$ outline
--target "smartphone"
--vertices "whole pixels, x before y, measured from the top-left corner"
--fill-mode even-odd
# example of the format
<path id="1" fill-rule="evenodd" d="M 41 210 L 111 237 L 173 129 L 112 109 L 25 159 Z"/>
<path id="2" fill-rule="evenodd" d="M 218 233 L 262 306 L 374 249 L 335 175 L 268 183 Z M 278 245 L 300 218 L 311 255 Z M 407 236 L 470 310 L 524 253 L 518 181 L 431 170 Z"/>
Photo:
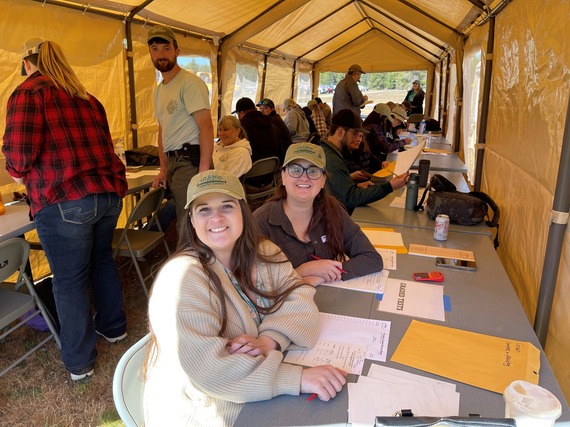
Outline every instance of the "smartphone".
<path id="1" fill-rule="evenodd" d="M 450 258 L 446 258 L 436 257 L 436 266 L 441 267 L 457 269 L 471 271 L 476 271 L 476 262 L 474 261 L 462 260 Z"/>

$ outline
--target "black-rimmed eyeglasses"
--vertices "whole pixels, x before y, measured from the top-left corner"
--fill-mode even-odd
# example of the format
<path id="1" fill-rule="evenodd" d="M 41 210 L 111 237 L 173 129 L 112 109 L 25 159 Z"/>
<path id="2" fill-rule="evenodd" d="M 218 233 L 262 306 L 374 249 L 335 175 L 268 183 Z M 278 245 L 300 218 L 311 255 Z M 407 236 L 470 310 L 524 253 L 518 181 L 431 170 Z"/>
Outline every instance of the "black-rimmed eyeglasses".
<path id="1" fill-rule="evenodd" d="M 316 166 L 310 166 L 306 168 L 298 164 L 290 164 L 286 166 L 287 172 L 291 178 L 300 178 L 306 172 L 307 177 L 312 180 L 316 180 L 320 178 L 323 174 L 323 169 Z"/>

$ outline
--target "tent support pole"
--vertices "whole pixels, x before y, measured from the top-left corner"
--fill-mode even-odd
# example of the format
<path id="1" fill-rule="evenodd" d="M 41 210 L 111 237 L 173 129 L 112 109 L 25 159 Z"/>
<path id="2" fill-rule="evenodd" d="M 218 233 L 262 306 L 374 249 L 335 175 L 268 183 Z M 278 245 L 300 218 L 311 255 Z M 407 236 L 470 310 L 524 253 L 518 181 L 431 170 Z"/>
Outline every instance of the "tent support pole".
<path id="1" fill-rule="evenodd" d="M 441 127 L 442 125 L 442 101 L 443 69 L 443 59 L 439 62 L 440 70 L 439 88 L 438 95 L 438 121 Z"/>
<path id="2" fill-rule="evenodd" d="M 555 291 L 563 244 L 569 216 L 570 204 L 570 98 L 565 127 L 554 198 L 552 212 L 552 218 L 550 226 L 544 260 L 534 324 L 534 329 L 543 348 L 545 348 Z"/>
<path id="3" fill-rule="evenodd" d="M 145 8 L 149 4 L 154 0 L 146 0 L 141 4 L 130 12 L 126 20 L 125 31 L 126 29 L 127 49 L 127 68 L 129 79 L 130 116 L 130 122 L 132 138 L 132 148 L 138 148 L 138 124 L 137 120 L 136 97 L 134 65 L 134 57 L 132 37 L 132 23 L 133 19 L 139 11 Z"/>
<path id="4" fill-rule="evenodd" d="M 483 94 L 480 123 L 478 135 L 478 139 L 476 159 L 476 166 L 474 188 L 475 191 L 480 191 L 481 187 L 484 154 L 486 139 L 486 135 L 490 97 L 492 71 L 493 65 L 494 38 L 495 26 L 495 16 L 489 16 L 489 30 L 486 59 Z"/>
<path id="5" fill-rule="evenodd" d="M 261 99 L 265 98 L 265 89 L 266 81 L 267 69 L 268 55 L 264 53 L 263 70 L 262 74 L 261 91 Z"/>
<path id="6" fill-rule="evenodd" d="M 449 83 L 450 69 L 451 56 L 448 52 L 446 60 L 445 75 L 445 92 L 443 95 L 443 114 L 442 112 L 443 117 L 442 130 L 444 134 L 447 133 L 448 118 L 448 97 L 450 82 Z"/>

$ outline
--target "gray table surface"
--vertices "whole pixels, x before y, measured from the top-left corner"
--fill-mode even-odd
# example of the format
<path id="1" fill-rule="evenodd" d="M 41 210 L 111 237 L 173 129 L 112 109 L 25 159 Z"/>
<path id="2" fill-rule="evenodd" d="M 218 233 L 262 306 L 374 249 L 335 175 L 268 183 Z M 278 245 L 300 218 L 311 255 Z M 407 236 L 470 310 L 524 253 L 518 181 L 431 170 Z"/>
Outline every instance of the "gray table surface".
<path id="1" fill-rule="evenodd" d="M 403 194 L 403 188 L 392 193 L 380 200 L 355 209 L 351 216 L 354 221 L 370 223 L 372 227 L 384 226 L 383 227 L 399 226 L 423 228 L 433 230 L 435 226 L 435 221 L 429 218 L 427 212 L 423 211 L 414 211 L 390 206 L 393 200 Z M 451 223 L 448 230 L 471 234 L 481 234 L 491 237 L 492 233 L 491 229 L 483 222 L 473 226 L 464 226 Z M 455 172 L 432 172 L 440 174 L 447 178 L 455 184 L 459 191 L 470 191 L 462 174 Z M 424 189 L 420 188 L 418 195 L 418 202 L 423 193 Z"/>
<path id="2" fill-rule="evenodd" d="M 448 154 L 432 153 L 424 153 L 426 152 L 420 154 L 411 167 L 411 169 L 418 169 L 419 165 L 419 161 L 425 159 L 430 161 L 430 171 L 443 171 L 454 172 L 467 173 L 467 167 L 457 154 L 453 153 Z M 391 162 L 397 159 L 397 152 L 394 152 L 387 155 L 387 160 Z"/>
<path id="3" fill-rule="evenodd" d="M 444 275 L 445 294 L 450 297 L 452 310 L 446 313 L 446 321 L 442 322 L 419 319 L 423 321 L 485 334 L 529 342 L 542 350 L 537 338 L 522 308 L 489 238 L 481 235 L 451 232 L 447 242 L 435 242 L 431 233 L 425 229 L 399 226 L 395 229 L 401 233 L 406 247 L 411 243 L 452 248 L 474 250 L 478 271 L 467 272 L 436 267 L 434 258 L 397 254 L 397 271 L 390 271 L 390 277 L 411 280 L 413 272 L 441 271 Z M 235 425 L 240 426 L 344 426 L 348 425 L 348 392 L 345 386 L 341 393 L 329 402 L 322 402 L 317 399 L 307 403 L 308 395 L 294 396 L 280 396 L 271 400 L 246 404 Z M 376 298 L 374 294 L 320 286 L 317 290 L 315 300 L 321 311 L 350 316 L 385 320 L 391 322 L 387 362 L 381 364 L 401 370 L 447 381 L 454 381 L 390 361 L 391 357 L 413 318 L 406 316 L 378 311 Z M 464 417 L 475 412 L 483 417 L 504 417 L 504 401 L 502 395 L 457 382 L 457 391 L 461 394 L 459 414 Z M 556 426 L 570 426 L 570 411 L 543 351 L 541 351 L 541 364 L 539 384 L 557 396 L 564 408 Z M 363 373 L 367 373 L 371 362 L 367 359 Z M 355 376 L 350 376 L 348 381 L 355 382 Z"/>

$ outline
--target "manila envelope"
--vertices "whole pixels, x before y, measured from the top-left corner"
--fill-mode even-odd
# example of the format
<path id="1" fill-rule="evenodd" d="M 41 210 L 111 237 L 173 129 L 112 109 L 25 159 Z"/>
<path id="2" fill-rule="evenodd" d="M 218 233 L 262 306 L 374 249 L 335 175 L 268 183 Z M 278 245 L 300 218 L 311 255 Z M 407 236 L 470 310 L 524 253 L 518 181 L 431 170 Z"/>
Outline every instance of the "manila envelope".
<path id="1" fill-rule="evenodd" d="M 506 387 L 515 380 L 524 380 L 538 385 L 540 365 L 540 351 L 530 343 L 470 332 L 413 320 L 390 360 L 396 362 L 497 393 L 503 393 Z"/>

